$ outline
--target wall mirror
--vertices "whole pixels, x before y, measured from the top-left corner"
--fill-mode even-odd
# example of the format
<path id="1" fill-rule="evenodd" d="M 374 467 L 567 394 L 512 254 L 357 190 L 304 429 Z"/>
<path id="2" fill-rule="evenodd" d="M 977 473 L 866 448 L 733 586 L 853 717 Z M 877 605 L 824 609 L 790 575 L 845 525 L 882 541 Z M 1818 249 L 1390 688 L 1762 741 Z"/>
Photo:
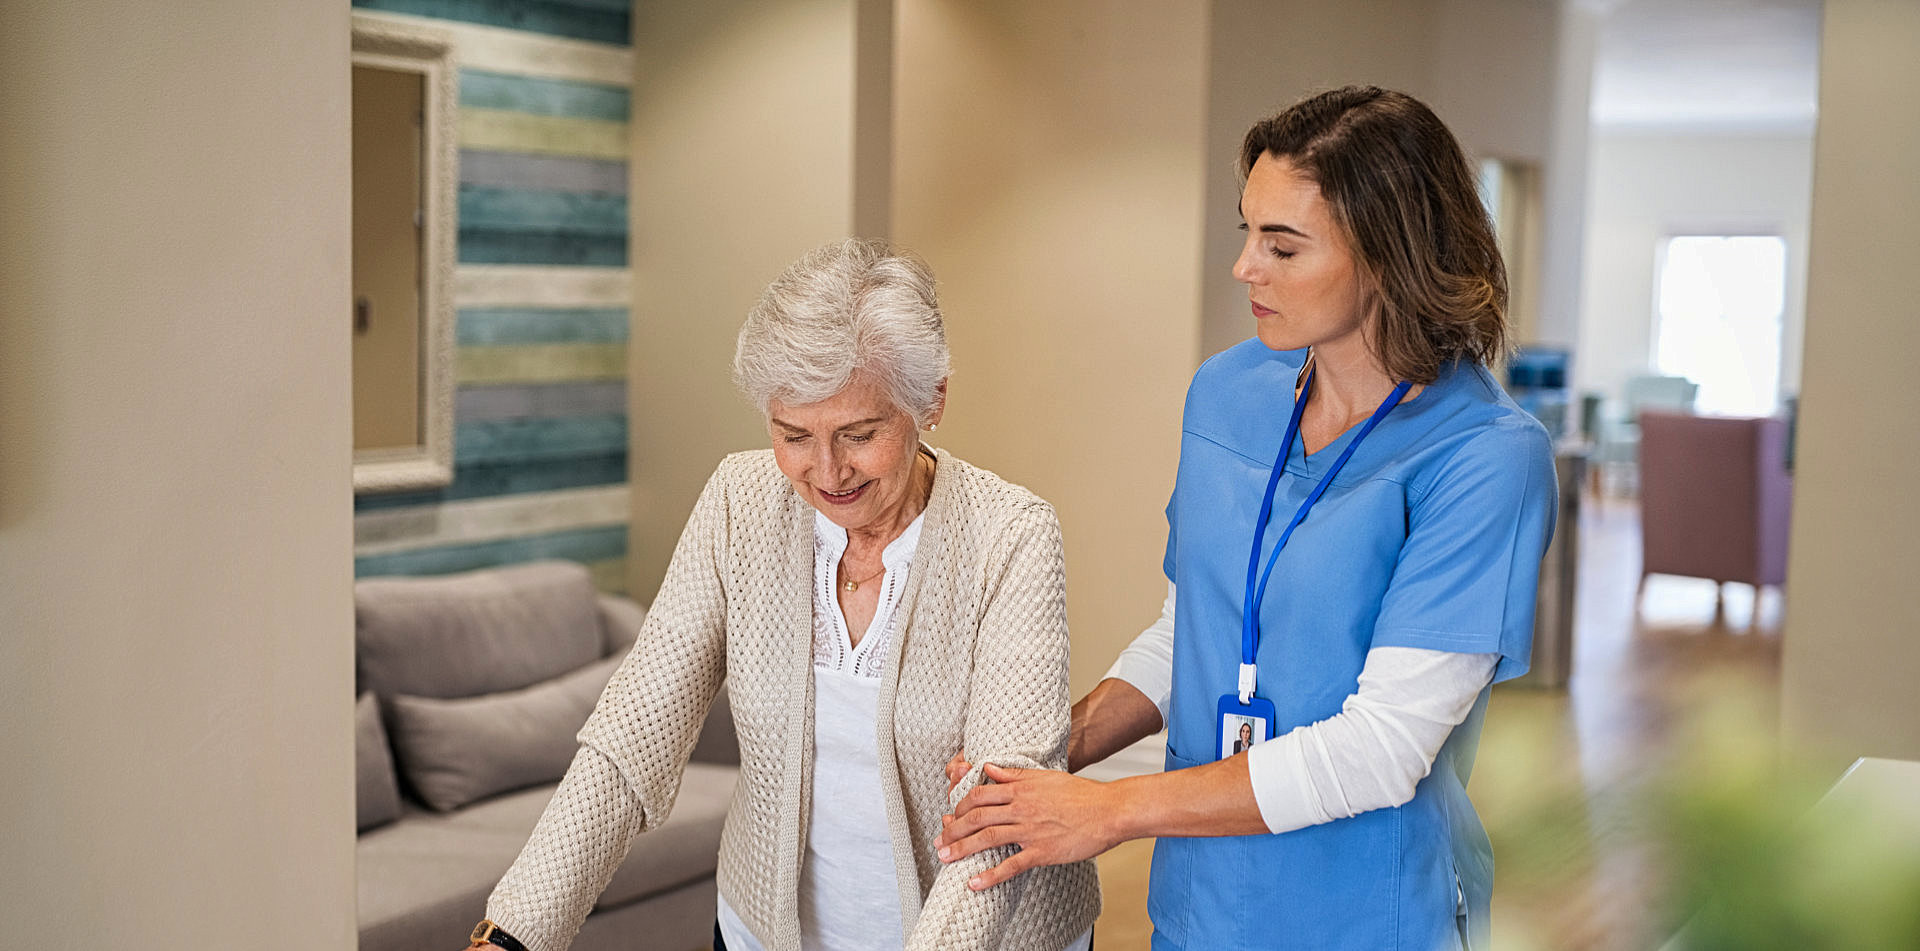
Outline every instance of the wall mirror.
<path id="1" fill-rule="evenodd" d="M 436 488 L 452 482 L 453 465 L 454 312 L 452 294 L 455 261 L 457 162 L 457 76 L 451 38 L 427 28 L 354 15 L 352 45 L 353 296 L 350 302 L 353 352 L 354 487 L 356 494 Z"/>

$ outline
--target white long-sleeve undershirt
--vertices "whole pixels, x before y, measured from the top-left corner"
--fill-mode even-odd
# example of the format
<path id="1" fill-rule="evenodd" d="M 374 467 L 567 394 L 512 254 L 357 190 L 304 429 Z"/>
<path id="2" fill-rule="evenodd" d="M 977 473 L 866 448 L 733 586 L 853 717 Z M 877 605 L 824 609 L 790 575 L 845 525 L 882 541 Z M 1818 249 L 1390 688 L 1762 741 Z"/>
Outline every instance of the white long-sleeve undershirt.
<path id="1" fill-rule="evenodd" d="M 1263 819 L 1271 832 L 1284 832 L 1409 802 L 1454 728 L 1465 720 L 1482 690 L 1490 683 L 1500 655 L 1491 653 L 1462 653 L 1403 647 L 1377 647 L 1367 651 L 1355 693 L 1346 698 L 1339 713 L 1253 747 L 1247 754 L 1251 785 Z M 1176 588 L 1170 581 L 1161 615 L 1124 650 L 1105 676 L 1129 683 L 1153 701 L 1167 723 L 1171 698 Z"/>

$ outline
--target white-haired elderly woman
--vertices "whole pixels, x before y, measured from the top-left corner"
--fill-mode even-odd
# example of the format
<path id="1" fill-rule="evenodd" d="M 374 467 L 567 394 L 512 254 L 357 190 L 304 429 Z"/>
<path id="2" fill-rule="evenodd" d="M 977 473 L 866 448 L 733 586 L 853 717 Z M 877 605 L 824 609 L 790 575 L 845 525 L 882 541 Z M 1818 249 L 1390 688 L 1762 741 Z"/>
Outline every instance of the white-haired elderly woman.
<path id="1" fill-rule="evenodd" d="M 967 763 L 1062 769 L 1070 729 L 1061 535 L 1051 506 L 1029 492 L 920 442 L 943 414 L 950 360 L 931 275 L 924 265 L 877 242 L 851 240 L 806 254 L 768 286 L 738 335 L 735 382 L 764 411 L 773 448 L 730 455 L 720 463 L 694 507 L 636 644 L 583 729 L 577 757 L 525 849 L 487 902 L 495 945 L 554 951 L 565 948 L 636 836 L 664 821 L 708 706 L 726 677 L 741 754 L 741 776 L 724 827 L 718 866 L 717 951 L 840 951 L 1087 948 L 1100 899 L 1091 862 L 1035 870 L 1018 887 L 975 890 L 973 878 L 1005 854 L 943 866 L 932 847 L 951 802 L 943 763 L 963 748 Z M 982 781 L 978 764 L 953 795 Z"/>

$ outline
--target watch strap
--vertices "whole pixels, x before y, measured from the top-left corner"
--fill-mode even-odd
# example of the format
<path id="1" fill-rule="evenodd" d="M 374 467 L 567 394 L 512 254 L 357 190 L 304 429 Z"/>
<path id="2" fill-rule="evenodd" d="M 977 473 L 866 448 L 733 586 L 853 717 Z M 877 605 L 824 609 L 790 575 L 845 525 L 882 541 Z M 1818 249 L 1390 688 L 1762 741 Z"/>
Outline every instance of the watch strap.
<path id="1" fill-rule="evenodd" d="M 483 919 L 475 927 L 470 936 L 471 944 L 476 947 L 485 944 L 491 944 L 506 951 L 528 951 L 524 944 L 489 919 Z"/>

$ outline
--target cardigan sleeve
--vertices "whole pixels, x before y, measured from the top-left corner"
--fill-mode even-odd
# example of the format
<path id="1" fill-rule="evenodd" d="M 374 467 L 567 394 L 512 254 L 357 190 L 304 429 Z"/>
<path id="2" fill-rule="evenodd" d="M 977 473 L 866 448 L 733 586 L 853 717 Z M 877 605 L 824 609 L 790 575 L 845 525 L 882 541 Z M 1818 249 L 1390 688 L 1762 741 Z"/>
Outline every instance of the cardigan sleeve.
<path id="1" fill-rule="evenodd" d="M 725 466 L 707 484 L 680 538 L 665 577 L 635 643 L 578 735 L 582 747 L 526 846 L 488 900 L 488 916 L 534 951 L 559 951 L 568 945 L 629 849 L 634 836 L 665 822 L 704 719 L 725 673 L 725 608 L 719 554 L 725 544 L 726 512 Z"/>
<path id="2" fill-rule="evenodd" d="M 1001 538 L 990 564 L 998 567 L 988 582 L 987 604 L 976 636 L 964 733 L 964 755 L 973 768 L 951 792 L 952 803 L 983 781 L 983 766 L 989 762 L 1002 767 L 1064 769 L 1070 723 L 1063 553 L 1059 526 L 1051 508 L 1037 501 L 1025 506 Z M 1012 855 L 1013 846 L 989 849 L 943 867 L 931 885 L 906 951 L 960 951 L 997 949 L 1031 876 L 1024 876 L 978 893 L 968 888 L 968 879 Z M 1059 908 L 1058 915 L 1071 918 L 1082 909 Z M 1097 905 L 1097 892 L 1086 899 Z"/>
<path id="3" fill-rule="evenodd" d="M 581 747 L 524 849 L 488 899 L 486 916 L 532 951 L 561 951 L 568 946 L 627 853 L 635 836 L 642 830 L 639 803 L 609 760 L 589 747 Z"/>
<path id="4" fill-rule="evenodd" d="M 726 674 L 726 605 L 721 559 L 728 524 L 727 467 L 723 466 L 706 485 L 681 536 L 655 600 L 633 646 L 579 734 L 580 742 L 609 758 L 637 798 L 642 814 L 642 832 L 666 820 L 706 715 Z"/>

